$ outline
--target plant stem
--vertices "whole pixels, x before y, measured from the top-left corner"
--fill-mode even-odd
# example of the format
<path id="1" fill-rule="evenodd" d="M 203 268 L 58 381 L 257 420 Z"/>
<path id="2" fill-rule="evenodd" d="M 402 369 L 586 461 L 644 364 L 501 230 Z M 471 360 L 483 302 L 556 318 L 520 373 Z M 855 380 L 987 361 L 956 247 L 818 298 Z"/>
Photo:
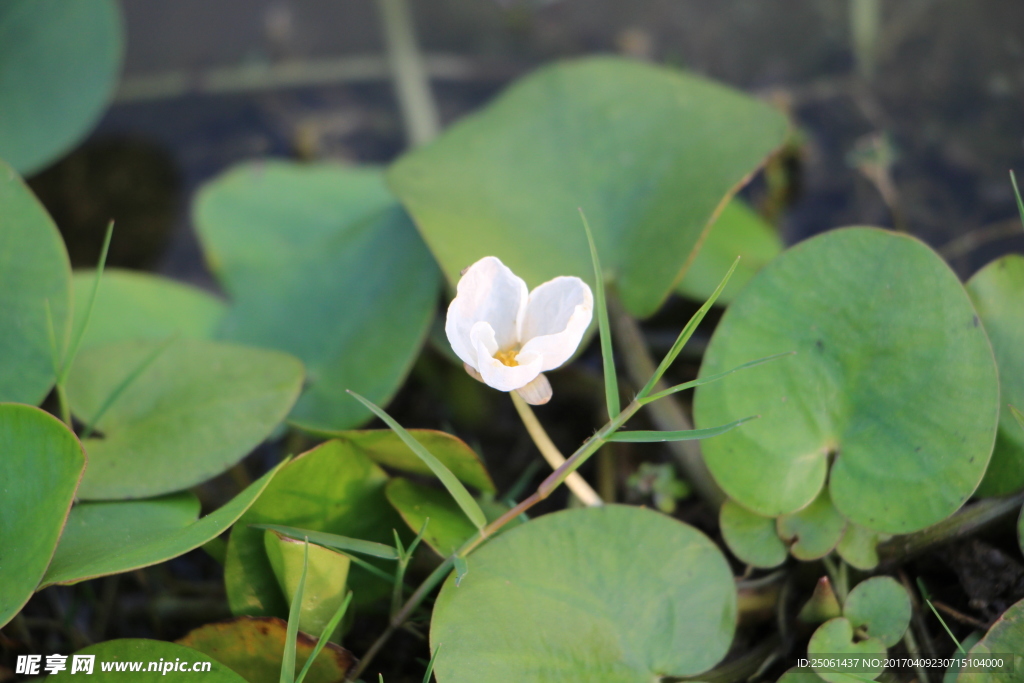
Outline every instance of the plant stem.
<path id="1" fill-rule="evenodd" d="M 904 643 L 909 653 L 916 663 L 921 654 L 921 650 L 917 643 L 916 639 L 913 634 L 914 628 L 914 623 L 908 626 L 903 638 Z M 915 664 L 916 672 L 920 683 L 931 683 L 927 674 L 927 670 L 919 664 Z"/>
<path id="2" fill-rule="evenodd" d="M 896 537 L 878 546 L 880 565 L 887 567 L 900 564 L 921 553 L 935 546 L 967 537 L 986 527 L 999 522 L 1018 513 L 1024 503 L 1024 491 L 1005 498 L 986 499 L 963 508 L 958 512 L 943 521 L 916 533 Z"/>
<path id="3" fill-rule="evenodd" d="M 410 8 L 407 0 L 377 0 L 384 26 L 385 40 L 396 93 L 405 123 L 408 141 L 410 147 L 417 147 L 435 138 L 440 130 L 439 118 L 417 42 Z"/>
<path id="4" fill-rule="evenodd" d="M 629 378 L 635 386 L 644 386 L 648 378 L 654 374 L 656 367 L 636 320 L 625 310 L 615 295 L 609 295 L 608 300 L 611 322 L 617 345 L 622 354 Z M 679 466 L 697 494 L 717 511 L 727 498 L 712 478 L 702 458 L 698 441 L 674 441 L 667 443 Z M 674 431 L 694 429 L 692 423 L 672 395 L 648 404 L 652 420 L 659 430 Z M 659 381 L 652 390 L 655 394 L 669 388 L 665 381 Z"/>
<path id="5" fill-rule="evenodd" d="M 546 498 L 602 446 L 606 443 L 606 439 L 624 425 L 640 408 L 638 401 L 632 401 L 621 413 L 603 427 L 592 437 L 586 441 L 560 466 L 540 484 L 536 492 L 522 501 L 516 506 L 488 525 L 456 553 L 464 557 L 488 538 L 492 536 L 506 524 Z"/>
<path id="6" fill-rule="evenodd" d="M 344 681 L 354 681 L 360 676 L 390 637 L 409 617 L 413 612 L 439 583 L 446 578 L 454 563 L 454 555 L 441 563 L 413 593 L 399 611 L 392 616 L 386 629 L 373 643 L 356 666 L 352 668 L 346 677 Z"/>
<path id="7" fill-rule="evenodd" d="M 60 419 L 64 422 L 69 429 L 73 429 L 72 421 L 69 403 L 67 397 L 66 391 L 63 383 L 58 382 L 55 386 L 58 402 L 60 415 Z"/>
<path id="8" fill-rule="evenodd" d="M 634 400 L 617 416 L 581 445 L 572 455 L 541 483 L 536 492 L 478 532 L 451 556 L 438 566 L 414 592 L 402 607 L 390 620 L 388 626 L 367 651 L 359 663 L 346 677 L 345 681 L 353 681 L 361 674 L 391 636 L 405 621 L 427 596 L 447 575 L 454 565 L 455 557 L 464 558 L 476 548 L 498 532 L 504 525 L 520 516 L 533 506 L 545 499 L 605 443 L 605 439 L 624 425 L 640 408 L 640 404 Z"/>
<path id="9" fill-rule="evenodd" d="M 556 470 L 566 462 L 565 458 L 552 441 L 529 405 L 516 392 L 510 392 L 513 403 L 523 423 L 536 446 L 553 470 Z M 573 472 L 566 480 L 566 484 L 576 497 L 587 506 L 598 506 L 603 504 L 602 499 L 578 472 Z"/>

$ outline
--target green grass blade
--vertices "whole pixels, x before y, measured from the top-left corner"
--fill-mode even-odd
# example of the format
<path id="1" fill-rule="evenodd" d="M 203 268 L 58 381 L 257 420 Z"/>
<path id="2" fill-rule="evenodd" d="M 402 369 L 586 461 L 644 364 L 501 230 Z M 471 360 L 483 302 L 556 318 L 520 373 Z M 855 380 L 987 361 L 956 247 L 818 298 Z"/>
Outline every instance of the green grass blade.
<path id="1" fill-rule="evenodd" d="M 436 659 L 441 648 L 441 644 L 438 644 L 431 656 L 427 666 L 426 671 L 422 683 L 429 683 L 432 674 Z"/>
<path id="2" fill-rule="evenodd" d="M 1023 412 L 1012 405 L 1009 405 L 1009 408 L 1014 417 L 1023 430 L 1024 428 L 1024 412 Z"/>
<path id="3" fill-rule="evenodd" d="M 650 403 L 675 393 L 691 388 L 716 381 L 735 372 L 746 369 L 784 357 L 784 356 L 795 355 L 796 351 L 791 351 L 773 355 L 745 363 L 724 372 L 701 378 L 688 382 L 673 386 L 668 389 L 646 397 L 639 401 L 643 405 Z"/>
<path id="4" fill-rule="evenodd" d="M 382 570 L 370 563 L 356 556 L 344 551 L 337 551 L 349 558 L 351 562 L 361 567 L 370 573 L 385 581 L 389 585 L 393 585 L 394 581 L 394 576 Z"/>
<path id="5" fill-rule="evenodd" d="M 760 416 L 750 416 L 722 426 L 703 429 L 672 431 L 633 431 L 617 432 L 606 438 L 606 441 L 633 443 L 645 443 L 692 440 L 709 438 L 723 434 L 743 424 L 759 417 Z"/>
<path id="6" fill-rule="evenodd" d="M 66 380 L 72 364 L 76 356 L 89 324 L 94 307 L 108 254 L 113 231 L 114 224 L 112 220 L 108 225 L 96 270 L 94 282 L 81 327 L 76 332 L 67 354 L 61 364 L 61 369 L 56 383 L 63 385 Z"/>
<path id="7" fill-rule="evenodd" d="M 621 411 L 620 401 L 607 306 L 603 272 L 601 267 L 597 248 L 588 222 L 583 209 L 579 207 L 579 211 L 584 227 L 589 245 L 595 278 L 595 307 L 597 313 L 603 363 L 603 369 L 608 417 L 613 420 Z"/>
<path id="8" fill-rule="evenodd" d="M 284 536 L 298 540 L 308 539 L 312 543 L 333 549 L 360 553 L 365 555 L 390 560 L 396 560 L 400 557 L 398 551 L 394 548 L 385 544 L 357 539 L 331 533 L 308 530 L 287 526 L 271 524 L 251 524 L 252 528 L 266 529 L 274 531 Z"/>
<path id="9" fill-rule="evenodd" d="M 407 560 L 411 559 L 412 556 L 418 546 L 422 541 L 430 521 L 430 517 L 426 517 L 422 526 L 416 537 L 415 537 L 405 554 Z"/>
<path id="10" fill-rule="evenodd" d="M 1019 212 L 1021 217 L 1022 225 L 1024 225 L 1024 199 L 1023 201 L 1019 190 L 1015 175 L 1013 170 L 1011 170 L 1010 175 L 1011 181 L 1015 194 Z"/>
<path id="11" fill-rule="evenodd" d="M 967 653 L 961 643 L 954 635 L 942 617 L 932 603 L 930 596 L 922 580 L 919 576 L 916 581 L 920 592 L 924 601 L 929 607 L 951 639 L 956 644 L 958 651 L 966 657 Z"/>
<path id="12" fill-rule="evenodd" d="M 301 683 L 324 647 L 328 641 L 330 636 L 335 630 L 346 612 L 352 598 L 353 592 L 349 591 L 340 607 L 332 617 L 321 634 L 312 652 L 295 680 L 295 683 Z"/>
<path id="13" fill-rule="evenodd" d="M 162 344 L 156 348 L 116 386 L 92 418 L 82 433 L 81 438 L 87 438 L 92 435 L 98 423 L 109 409 L 129 386 L 135 382 L 145 371 L 177 338 L 177 334 L 171 336 Z"/>
<path id="14" fill-rule="evenodd" d="M 649 395 L 656 384 L 662 377 L 674 361 L 707 313 L 721 294 L 738 265 L 741 257 L 737 257 L 733 264 L 714 292 L 701 308 L 696 312 L 683 329 L 675 342 L 643 389 L 638 393 L 637 398 L 642 399 Z"/>
<path id="15" fill-rule="evenodd" d="M 307 539 L 304 544 L 304 554 L 303 567 L 298 585 L 291 602 L 287 624 L 285 645 L 282 660 L 282 666 L 280 678 L 280 683 L 294 683 L 295 675 L 296 654 L 298 627 L 308 567 L 308 557 L 309 543 Z"/>
<path id="16" fill-rule="evenodd" d="M 347 389 L 348 393 L 358 400 L 388 425 L 411 450 L 425 463 L 438 478 L 455 500 L 459 506 L 473 524 L 481 531 L 486 524 L 486 518 L 476 501 L 461 482 L 451 473 L 449 469 L 382 409 L 353 391 Z"/>

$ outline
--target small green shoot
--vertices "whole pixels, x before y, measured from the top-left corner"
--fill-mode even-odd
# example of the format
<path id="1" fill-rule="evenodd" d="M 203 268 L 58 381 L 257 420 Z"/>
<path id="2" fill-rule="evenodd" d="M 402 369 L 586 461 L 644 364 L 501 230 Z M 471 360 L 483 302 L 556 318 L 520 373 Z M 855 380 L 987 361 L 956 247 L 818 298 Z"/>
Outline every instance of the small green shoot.
<path id="1" fill-rule="evenodd" d="M 108 225 L 97 266 L 94 283 L 86 309 L 86 313 L 81 326 L 75 333 L 67 353 L 62 361 L 57 379 L 57 384 L 64 385 L 73 362 L 79 349 L 89 324 L 94 307 L 106 262 L 113 233 L 114 224 L 112 220 Z"/>
<path id="2" fill-rule="evenodd" d="M 478 530 L 482 530 L 486 524 L 486 518 L 478 504 L 465 487 L 446 466 L 431 453 L 407 431 L 382 409 L 358 394 L 350 390 L 345 390 L 370 410 L 389 426 L 410 449 L 425 463 L 438 478 L 452 496 L 465 514 Z"/>
<path id="3" fill-rule="evenodd" d="M 1010 169 L 1010 176 L 1016 199 L 1019 212 L 1021 217 L 1022 225 L 1024 225 L 1024 201 L 1022 199 L 1016 179 L 1014 171 Z"/>
<path id="4" fill-rule="evenodd" d="M 726 371 L 673 386 L 663 391 L 645 397 L 639 400 L 642 406 L 678 392 L 712 382 L 716 381 L 735 372 L 757 366 L 786 356 L 795 355 L 796 351 L 791 351 L 773 355 L 745 363 Z"/>
<path id="5" fill-rule="evenodd" d="M 324 647 L 328 641 L 331 634 L 333 634 L 347 610 L 352 599 L 353 594 L 350 590 L 336 612 L 326 626 L 300 672 L 296 678 L 294 683 L 301 683 Z"/>
<path id="6" fill-rule="evenodd" d="M 302 572 L 295 593 L 292 597 L 287 624 L 285 645 L 282 660 L 282 666 L 280 678 L 280 683 L 295 683 L 295 671 L 298 628 L 308 568 L 308 560 L 309 542 L 306 538 L 304 546 L 304 555 Z"/>
<path id="7" fill-rule="evenodd" d="M 584 227 L 589 245 L 595 278 L 595 305 L 597 313 L 603 363 L 603 369 L 608 416 L 611 420 L 621 412 L 620 401 L 607 306 L 603 272 L 601 267 L 598 253 L 592 232 L 583 209 L 579 207 L 579 211 Z"/>
<path id="8" fill-rule="evenodd" d="M 431 678 L 436 659 L 441 648 L 441 644 L 439 644 L 434 650 L 428 663 L 422 683 L 429 683 Z"/>
<path id="9" fill-rule="evenodd" d="M 941 616 L 930 600 L 930 596 L 922 580 L 919 576 L 917 579 L 917 585 L 924 601 L 929 607 L 942 626 L 956 646 L 958 651 L 966 657 L 967 652 L 963 647 L 960 641 L 955 637 L 945 621 Z"/>
<path id="10" fill-rule="evenodd" d="M 680 333 L 673 345 L 643 389 L 637 394 L 637 399 L 641 400 L 648 396 L 655 386 L 675 360 L 695 331 L 700 323 L 711 308 L 724 289 L 739 263 L 741 257 L 737 257 L 733 264 L 712 295 L 698 311 L 694 314 Z"/>
<path id="11" fill-rule="evenodd" d="M 419 532 L 407 550 L 404 548 L 397 531 L 393 529 L 396 546 L 399 555 L 394 578 L 391 611 L 392 618 L 400 611 L 404 597 L 404 583 L 405 573 L 415 551 L 422 540 L 430 520 L 427 516 Z"/>
<path id="12" fill-rule="evenodd" d="M 736 427 L 759 417 L 760 416 L 752 416 L 716 427 L 701 429 L 673 431 L 633 431 L 617 432 L 607 437 L 605 441 L 632 443 L 646 443 L 706 439 L 726 433 Z"/>
<path id="13" fill-rule="evenodd" d="M 465 558 L 459 555 L 454 555 L 454 567 L 456 574 L 455 584 L 457 588 L 469 571 L 467 562 Z"/>
<path id="14" fill-rule="evenodd" d="M 178 337 L 177 333 L 169 337 L 138 364 L 115 388 L 105 400 L 83 431 L 81 438 L 88 438 L 95 430 L 96 426 L 105 414 L 131 384 L 141 376 Z"/>
<path id="15" fill-rule="evenodd" d="M 400 556 L 399 552 L 394 548 L 385 544 L 357 539 L 331 533 L 308 530 L 287 526 L 272 524 L 251 524 L 252 528 L 272 530 L 284 536 L 297 540 L 307 539 L 312 543 L 332 549 L 359 553 L 387 560 L 397 560 Z"/>

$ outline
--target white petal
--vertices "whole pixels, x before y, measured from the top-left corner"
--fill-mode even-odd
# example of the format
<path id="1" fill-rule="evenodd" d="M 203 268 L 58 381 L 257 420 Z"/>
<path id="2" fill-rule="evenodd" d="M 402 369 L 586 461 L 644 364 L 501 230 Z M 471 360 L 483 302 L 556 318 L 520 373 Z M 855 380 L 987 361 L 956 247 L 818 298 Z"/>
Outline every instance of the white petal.
<path id="1" fill-rule="evenodd" d="M 498 350 L 493 329 L 485 322 L 479 322 L 472 327 L 471 336 L 478 361 L 477 368 L 486 384 L 501 391 L 511 391 L 527 385 L 541 373 L 542 358 L 538 355 L 520 352 L 516 357 L 517 365 L 513 367 L 507 366 L 493 356 Z"/>
<path id="2" fill-rule="evenodd" d="M 476 352 L 469 334 L 475 324 L 482 321 L 488 322 L 493 330 L 498 348 L 507 349 L 517 345 L 517 321 L 522 318 L 528 299 L 528 290 L 524 281 L 518 277 L 497 258 L 490 255 L 478 261 L 467 269 L 457 285 L 457 294 L 448 308 L 445 330 L 451 346 L 460 359 L 471 366 L 479 369 Z"/>
<path id="3" fill-rule="evenodd" d="M 530 293 L 525 315 L 520 328 L 520 339 L 524 342 L 521 353 L 537 354 L 543 357 L 542 372 L 554 369 L 566 362 L 574 353 L 591 321 L 593 313 L 593 298 L 589 286 L 579 278 L 562 276 L 540 285 Z"/>

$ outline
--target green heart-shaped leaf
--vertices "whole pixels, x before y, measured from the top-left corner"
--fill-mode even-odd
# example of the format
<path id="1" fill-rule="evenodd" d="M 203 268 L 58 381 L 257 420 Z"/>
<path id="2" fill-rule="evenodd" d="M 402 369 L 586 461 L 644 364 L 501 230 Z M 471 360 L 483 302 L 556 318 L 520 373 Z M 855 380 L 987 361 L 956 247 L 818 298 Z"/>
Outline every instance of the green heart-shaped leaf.
<path id="1" fill-rule="evenodd" d="M 164 339 L 176 335 L 186 338 L 209 339 L 227 310 L 221 300 L 197 288 L 165 278 L 145 273 L 108 268 L 103 270 L 102 281 L 82 341 L 82 348 L 135 339 Z M 76 271 L 73 278 L 74 301 L 81 303 L 74 311 L 74 329 L 80 329 L 85 323 L 87 301 L 91 295 L 95 281 L 95 271 Z"/>
<path id="2" fill-rule="evenodd" d="M 1024 296 L 1024 255 L 1007 255 L 989 264 L 971 278 L 966 286 L 993 347 L 999 369 L 1001 418 L 995 448 L 986 475 L 976 493 L 982 496 L 999 496 L 1011 493 L 1024 487 L 1024 431 L 1015 419 L 1008 405 L 1024 406 Z"/>
<path id="3" fill-rule="evenodd" d="M 409 429 L 409 433 L 455 475 L 461 481 L 472 486 L 485 493 L 495 493 L 496 488 L 483 462 L 476 452 L 460 439 L 444 432 L 425 429 Z M 376 463 L 397 470 L 430 477 L 434 476 L 429 466 L 390 430 L 353 430 L 343 431 L 316 432 L 320 436 L 350 441 Z"/>
<path id="4" fill-rule="evenodd" d="M 70 316 L 71 277 L 70 264 L 62 239 L 50 216 L 23 182 L 7 164 L 0 160 L 0 254 L 0 401 L 39 404 L 52 387 L 55 377 L 55 355 L 62 353 Z M 7 4 L 0 11 L 0 17 L 11 5 Z M 0 74 L 3 70 L 3 59 L 0 55 Z"/>
<path id="5" fill-rule="evenodd" d="M 777 520 L 778 535 L 785 541 L 790 544 L 789 551 L 795 558 L 806 561 L 822 558 L 834 549 L 842 537 L 846 522 L 833 506 L 827 489 L 823 489 L 817 498 L 808 506 L 794 513 L 780 516 Z"/>
<path id="6" fill-rule="evenodd" d="M 710 298 L 737 258 L 742 258 L 716 302 L 720 306 L 727 306 L 761 268 L 783 251 L 783 242 L 774 228 L 762 218 L 745 202 L 734 198 L 723 210 L 718 218 L 710 228 L 693 262 L 676 288 L 677 293 L 695 301 L 704 302 Z"/>
<path id="7" fill-rule="evenodd" d="M 148 500 L 80 503 L 72 509 L 52 561 L 41 585 L 70 584 L 100 576 L 125 572 L 166 561 L 190 551 L 219 536 L 237 520 L 269 484 L 277 468 L 254 482 L 228 503 L 199 520 L 199 502 L 192 493 L 184 493 Z"/>
<path id="8" fill-rule="evenodd" d="M 387 475 L 351 442 L 335 440 L 323 444 L 303 454 L 284 466 L 273 482 L 232 529 L 225 564 L 225 580 L 229 604 L 234 615 L 286 617 L 288 608 L 265 552 L 263 530 L 250 527 L 251 524 L 276 524 L 343 535 L 348 537 L 388 544 L 394 544 L 393 529 L 403 530 L 405 525 L 386 500 L 384 493 Z M 392 587 L 389 583 L 357 566 L 352 566 L 348 575 L 354 604 L 366 604 L 387 595 Z M 394 571 L 394 562 L 381 562 L 380 566 L 390 574 Z"/>
<path id="9" fill-rule="evenodd" d="M 845 518 L 872 530 L 903 534 L 937 523 L 958 509 L 975 490 L 987 466 L 998 422 L 998 381 L 991 348 L 963 287 L 948 266 L 928 246 L 908 236 L 870 228 L 850 228 L 828 232 L 797 245 L 766 266 L 737 297 L 723 317 L 708 348 L 700 374 L 708 377 L 750 360 L 793 350 L 798 354 L 697 388 L 694 413 L 699 427 L 715 425 L 756 413 L 763 417 L 701 445 L 711 473 L 729 496 L 745 507 L 768 517 L 792 513 L 811 503 L 827 481 L 833 505 Z"/>
<path id="10" fill-rule="evenodd" d="M 782 564 L 787 556 L 787 547 L 779 537 L 776 528 L 776 522 L 773 518 L 761 516 L 747 510 L 729 499 L 722 506 L 719 520 L 723 537 L 729 548 L 738 559 L 752 566 L 763 568 L 771 568 Z"/>
<path id="11" fill-rule="evenodd" d="M 890 576 L 877 576 L 862 581 L 850 592 L 843 606 L 843 614 L 851 623 L 855 630 L 880 641 L 887 647 L 892 647 L 902 638 L 910 622 L 912 611 L 910 598 L 904 587 Z"/>
<path id="12" fill-rule="evenodd" d="M 192 631 L 177 642 L 204 653 L 232 669 L 250 683 L 279 683 L 286 632 L 286 622 L 276 617 L 240 617 L 228 621 L 202 626 Z M 339 683 L 355 661 L 351 653 L 333 643 L 327 643 L 307 673 L 304 683 Z M 316 640 L 300 631 L 296 649 L 296 664 L 300 669 L 312 653 Z"/>
<path id="13" fill-rule="evenodd" d="M 193 213 L 208 261 L 233 300 L 221 332 L 228 339 L 289 352 L 306 363 L 308 384 L 290 419 L 306 429 L 346 429 L 365 421 L 371 414 L 346 392 L 349 388 L 379 405 L 385 405 L 401 385 L 424 339 L 436 309 L 439 279 L 436 265 L 405 213 L 385 187 L 379 170 L 329 164 L 300 164 L 278 161 L 244 164 L 211 181 L 200 192 Z"/>
<path id="14" fill-rule="evenodd" d="M 115 499 L 158 495 L 191 487 L 227 470 L 267 437 L 287 415 L 300 391 L 304 369 L 296 359 L 283 353 L 195 339 L 180 339 L 169 341 L 128 341 L 94 347 L 80 352 L 68 380 L 68 394 L 73 411 L 84 423 L 94 424 L 104 437 L 85 439 L 90 462 L 78 494 L 82 499 Z"/>
<path id="15" fill-rule="evenodd" d="M 887 534 L 882 534 L 862 527 L 851 522 L 847 522 L 843 535 L 836 547 L 836 551 L 842 559 L 852 566 L 863 571 L 868 571 L 875 568 L 879 562 L 877 547 L 878 543 L 892 537 Z"/>
<path id="16" fill-rule="evenodd" d="M 997 655 L 1003 662 L 1004 666 L 999 670 L 988 671 L 979 667 L 963 671 L 958 678 L 958 683 L 1019 683 L 1024 666 L 1024 599 L 1014 604 L 996 621 L 985 635 L 968 653 L 970 658 L 989 659 L 989 655 Z"/>
<path id="17" fill-rule="evenodd" d="M 412 532 L 417 533 L 428 523 L 422 540 L 442 557 L 448 557 L 474 535 L 477 530 L 451 496 L 442 490 L 421 485 L 403 478 L 395 478 L 388 482 L 385 492 L 388 500 L 400 515 Z M 494 521 L 509 510 L 508 506 L 485 497 L 478 502 L 488 522 Z M 518 525 L 520 521 L 516 519 L 502 527 L 502 532 Z"/>
<path id="18" fill-rule="evenodd" d="M 75 435 L 52 416 L 34 407 L 18 404 L 0 404 L 0 480 L 3 493 L 0 497 L 0 536 L 3 540 L 0 556 L 0 627 L 18 613 L 37 587 L 51 561 L 86 462 L 85 454 Z"/>
<path id="19" fill-rule="evenodd" d="M 25 175 L 40 168 L 79 142 L 96 122 L 112 96 L 119 74 L 124 47 L 122 22 L 118 4 L 112 0 L 81 0 L 71 3 L 60 0 L 6 0 L 0 7 L 0 100 L 3 104 L 0 116 L 0 155 Z"/>
<path id="20" fill-rule="evenodd" d="M 686 266 L 716 208 L 784 139 L 788 123 L 778 111 L 741 93 L 688 73 L 628 60 L 603 57 L 556 63 L 522 79 L 481 112 L 464 118 L 435 141 L 404 156 L 388 171 L 390 184 L 413 217 L 451 283 L 456 283 L 462 270 L 484 256 L 496 255 L 531 287 L 560 275 L 576 275 L 595 285 L 587 240 L 577 212 L 581 206 L 589 219 L 604 269 L 630 312 L 644 318 L 659 307 Z"/>
<path id="21" fill-rule="evenodd" d="M 289 603 L 295 599 L 300 583 L 303 587 L 299 619 L 299 630 L 318 639 L 344 600 L 347 592 L 347 578 L 351 561 L 346 555 L 318 545 L 309 544 L 307 558 L 305 542 L 287 538 L 267 529 L 264 535 L 264 544 L 268 559 L 281 589 Z M 302 580 L 304 564 L 306 571 L 304 584 Z"/>
<path id="22" fill-rule="evenodd" d="M 85 679 L 93 683 L 105 683 L 122 682 L 129 679 L 134 683 L 162 683 L 187 677 L 201 678 L 205 683 L 246 683 L 248 682 L 224 664 L 197 650 L 170 642 L 139 639 L 118 639 L 95 644 L 78 651 L 74 655 L 94 657 L 92 673 Z M 83 670 L 72 673 L 73 657 L 66 659 L 66 669 L 58 673 L 49 675 L 46 680 L 61 680 L 74 681 L 83 679 Z"/>
<path id="23" fill-rule="evenodd" d="M 883 662 L 887 653 L 885 645 L 877 638 L 868 638 L 854 643 L 854 630 L 850 621 L 842 616 L 830 620 L 821 625 L 812 636 L 808 644 L 808 654 L 811 659 L 818 657 L 825 660 L 841 657 L 877 659 Z M 848 674 L 836 671 L 836 667 L 815 667 L 816 674 L 830 683 L 853 683 L 856 679 Z M 851 673 L 855 672 L 859 678 L 876 679 L 884 668 L 880 666 L 875 669 L 870 667 L 851 667 Z"/>
<path id="24" fill-rule="evenodd" d="M 477 530 L 447 492 L 417 484 L 404 478 L 396 478 L 388 482 L 385 492 L 389 502 L 398 512 L 411 530 L 418 532 L 426 522 L 427 527 L 423 537 L 424 542 L 437 553 L 443 557 L 449 556 L 475 534 Z"/>
<path id="25" fill-rule="evenodd" d="M 436 600 L 431 628 L 431 647 L 436 653 L 435 675 L 440 683 L 531 681 L 605 683 L 648 683 L 663 676 L 693 675 L 711 668 L 726 654 L 736 625 L 736 590 L 730 569 L 720 551 L 702 533 L 667 516 L 642 508 L 611 505 L 553 513 L 530 521 L 485 544 L 468 558 L 468 570 L 458 587 L 450 576 Z"/>

